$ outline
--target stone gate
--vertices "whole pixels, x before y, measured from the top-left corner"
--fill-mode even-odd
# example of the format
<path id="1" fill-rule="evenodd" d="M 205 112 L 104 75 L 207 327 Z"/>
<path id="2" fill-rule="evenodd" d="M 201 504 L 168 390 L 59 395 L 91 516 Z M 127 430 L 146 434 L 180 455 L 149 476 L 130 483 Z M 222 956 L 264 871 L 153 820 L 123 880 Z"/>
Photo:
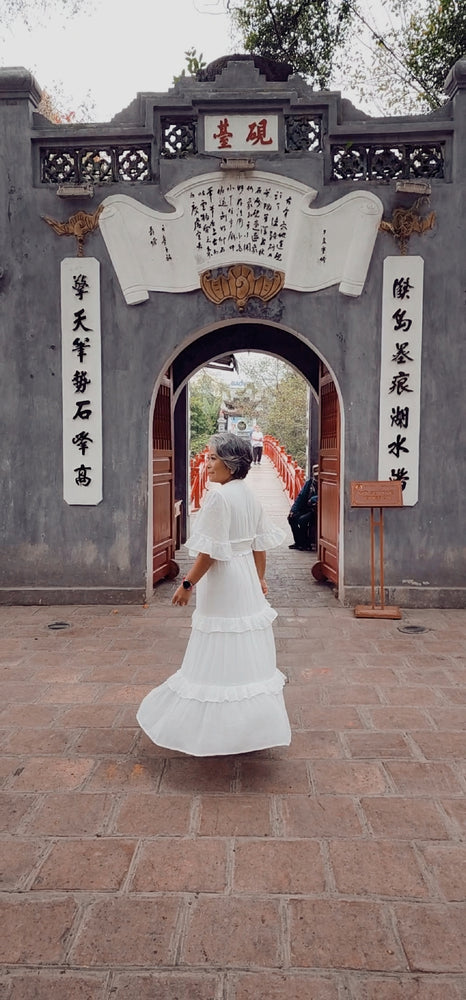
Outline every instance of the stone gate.
<path id="1" fill-rule="evenodd" d="M 446 83 L 447 105 L 428 116 L 380 119 L 365 116 L 337 93 L 315 92 L 298 76 L 270 80 L 252 58 L 230 57 L 203 79 L 183 78 L 166 94 L 142 93 L 109 124 L 53 125 L 36 112 L 41 91 L 26 69 L 0 69 L 1 170 L 0 301 L 2 352 L 2 475 L 0 596 L 3 603 L 129 603 L 144 600 L 151 591 L 154 506 L 151 478 L 151 435 L 156 394 L 169 371 L 173 389 L 177 494 L 186 499 L 186 384 L 192 374 L 210 359 L 241 347 L 267 351 L 295 364 L 318 394 L 322 370 L 332 379 L 339 402 L 338 559 L 339 598 L 352 605 L 368 598 L 368 518 L 349 503 L 352 481 L 400 480 L 404 508 L 386 512 L 385 579 L 391 597 L 404 606 L 458 607 L 465 601 L 463 388 L 465 324 L 466 59 L 454 65 Z"/>

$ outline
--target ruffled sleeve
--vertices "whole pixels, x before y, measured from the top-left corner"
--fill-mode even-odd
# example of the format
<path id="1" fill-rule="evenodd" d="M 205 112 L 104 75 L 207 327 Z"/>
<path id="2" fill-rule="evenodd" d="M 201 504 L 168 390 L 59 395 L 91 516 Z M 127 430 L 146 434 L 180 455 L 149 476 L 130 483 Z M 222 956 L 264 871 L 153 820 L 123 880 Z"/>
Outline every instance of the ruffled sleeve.
<path id="1" fill-rule="evenodd" d="M 256 529 L 256 533 L 252 543 L 252 549 L 256 551 L 265 551 L 279 546 L 286 539 L 286 533 L 280 528 L 273 523 L 262 508 L 261 514 Z"/>
<path id="2" fill-rule="evenodd" d="M 185 544 L 190 554 L 194 556 L 202 552 L 219 561 L 226 561 L 232 558 L 232 550 L 229 537 L 230 521 L 230 513 L 220 490 L 211 490 L 205 497 L 200 511 L 197 515 L 193 531 Z"/>

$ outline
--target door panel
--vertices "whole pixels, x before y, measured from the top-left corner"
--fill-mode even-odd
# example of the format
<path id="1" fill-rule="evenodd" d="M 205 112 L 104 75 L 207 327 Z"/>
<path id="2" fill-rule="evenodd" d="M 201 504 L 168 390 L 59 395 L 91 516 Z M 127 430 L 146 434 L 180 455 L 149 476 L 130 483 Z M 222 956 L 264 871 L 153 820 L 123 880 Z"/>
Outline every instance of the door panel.
<path id="1" fill-rule="evenodd" d="M 160 580 L 168 576 L 173 577 L 178 574 L 178 566 L 174 560 L 175 548 L 174 480 L 173 426 L 172 409 L 172 386 L 171 373 L 166 373 L 159 388 L 154 409 L 153 428 L 153 581 L 154 585 Z"/>
<path id="2" fill-rule="evenodd" d="M 335 385 L 327 369 L 321 361 L 319 385 L 320 421 L 318 507 L 318 559 L 312 571 L 316 579 L 327 579 L 338 584 L 339 499 L 340 495 L 340 414 L 338 397 Z"/>

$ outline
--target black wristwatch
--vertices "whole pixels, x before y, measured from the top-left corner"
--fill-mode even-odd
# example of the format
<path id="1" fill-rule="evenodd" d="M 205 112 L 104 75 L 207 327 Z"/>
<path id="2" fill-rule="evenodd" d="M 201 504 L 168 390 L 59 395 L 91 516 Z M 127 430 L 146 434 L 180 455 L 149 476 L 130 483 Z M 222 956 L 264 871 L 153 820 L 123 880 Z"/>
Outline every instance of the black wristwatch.
<path id="1" fill-rule="evenodd" d="M 182 585 L 185 590 L 189 590 L 193 589 L 194 585 L 193 583 L 186 578 L 182 580 Z"/>

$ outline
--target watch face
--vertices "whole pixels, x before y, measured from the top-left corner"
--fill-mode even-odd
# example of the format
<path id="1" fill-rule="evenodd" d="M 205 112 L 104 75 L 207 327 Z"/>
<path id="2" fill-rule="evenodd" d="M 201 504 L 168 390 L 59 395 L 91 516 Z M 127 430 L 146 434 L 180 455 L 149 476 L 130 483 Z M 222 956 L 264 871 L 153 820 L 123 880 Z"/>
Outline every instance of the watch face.
<path id="1" fill-rule="evenodd" d="M 183 588 L 186 590 L 190 590 L 192 586 L 192 585 L 189 581 L 185 580 L 183 582 Z"/>

